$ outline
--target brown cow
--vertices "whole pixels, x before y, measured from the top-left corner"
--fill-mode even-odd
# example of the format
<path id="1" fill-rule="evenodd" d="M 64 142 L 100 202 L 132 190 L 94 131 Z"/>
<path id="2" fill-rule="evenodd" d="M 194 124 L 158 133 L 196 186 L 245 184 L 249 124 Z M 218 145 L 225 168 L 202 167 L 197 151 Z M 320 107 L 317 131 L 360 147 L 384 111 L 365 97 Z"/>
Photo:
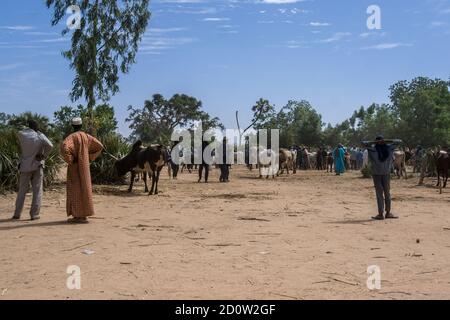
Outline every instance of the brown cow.
<path id="1" fill-rule="evenodd" d="M 327 172 L 333 172 L 334 160 L 333 155 L 330 151 L 330 154 L 329 152 L 326 158 L 326 168 Z"/>
<path id="2" fill-rule="evenodd" d="M 279 152 L 279 169 L 280 169 L 277 175 L 278 176 L 281 174 L 283 174 L 285 169 L 286 169 L 288 176 L 289 174 L 289 169 L 290 169 L 294 170 L 295 166 L 293 162 L 294 160 L 293 154 L 290 150 L 281 148 Z"/>
<path id="3" fill-rule="evenodd" d="M 450 167 L 450 157 L 447 151 L 440 151 L 435 155 L 438 178 L 437 186 L 439 187 L 440 193 L 441 195 L 442 193 L 442 189 L 446 187 L 448 179 L 448 171 Z M 441 177 L 442 175 L 443 185 L 441 183 Z"/>
<path id="4" fill-rule="evenodd" d="M 406 156 L 405 152 L 399 150 L 395 150 L 393 156 L 394 156 L 394 160 L 393 164 L 394 168 L 396 174 L 399 179 L 403 176 L 407 179 L 406 164 Z"/>

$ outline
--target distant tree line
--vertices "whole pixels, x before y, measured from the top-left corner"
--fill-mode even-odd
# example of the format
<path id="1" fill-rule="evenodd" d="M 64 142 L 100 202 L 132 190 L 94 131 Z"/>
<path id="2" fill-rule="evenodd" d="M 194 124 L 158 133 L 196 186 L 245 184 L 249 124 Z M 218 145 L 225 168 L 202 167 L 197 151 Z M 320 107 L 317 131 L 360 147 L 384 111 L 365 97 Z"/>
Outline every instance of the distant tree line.
<path id="1" fill-rule="evenodd" d="M 449 146 L 450 142 L 450 81 L 420 77 L 408 81 L 400 81 L 390 87 L 390 104 L 373 104 L 367 107 L 361 107 L 353 113 L 351 117 L 342 122 L 335 125 L 323 123 L 322 117 L 308 101 L 289 101 L 278 113 L 268 100 L 261 99 L 251 108 L 254 115 L 255 128 L 280 129 L 280 146 L 303 145 L 312 147 L 325 146 L 336 146 L 339 142 L 348 145 L 359 145 L 362 140 L 373 140 L 376 135 L 382 134 L 386 137 L 402 139 L 406 146 L 413 147 L 420 145 L 424 147 Z"/>

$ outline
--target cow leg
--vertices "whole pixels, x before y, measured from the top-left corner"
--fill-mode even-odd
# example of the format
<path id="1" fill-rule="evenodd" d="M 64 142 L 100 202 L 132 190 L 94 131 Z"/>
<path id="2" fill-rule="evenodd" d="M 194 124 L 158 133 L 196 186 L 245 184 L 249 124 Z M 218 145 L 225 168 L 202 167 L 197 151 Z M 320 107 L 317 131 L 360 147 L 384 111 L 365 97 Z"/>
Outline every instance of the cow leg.
<path id="1" fill-rule="evenodd" d="M 147 193 L 148 191 L 147 176 L 147 172 L 144 172 L 143 174 L 143 178 L 145 186 L 145 188 L 144 192 Z"/>
<path id="2" fill-rule="evenodd" d="M 440 185 L 440 172 L 438 169 L 437 174 L 438 180 L 437 181 L 437 185 L 435 186 L 439 187 Z"/>
<path id="3" fill-rule="evenodd" d="M 130 185 L 128 191 L 128 193 L 131 193 L 133 188 L 133 185 L 135 180 L 136 174 L 135 172 L 131 172 L 131 178 Z"/>
<path id="4" fill-rule="evenodd" d="M 152 185 L 149 195 L 153 195 L 154 193 L 155 187 L 156 177 L 156 173 L 153 169 L 152 172 Z"/>
<path id="5" fill-rule="evenodd" d="M 156 178 L 155 189 L 155 193 L 153 194 L 158 195 L 159 191 L 158 193 L 158 188 L 159 180 L 160 176 L 161 168 L 157 170 Z"/>

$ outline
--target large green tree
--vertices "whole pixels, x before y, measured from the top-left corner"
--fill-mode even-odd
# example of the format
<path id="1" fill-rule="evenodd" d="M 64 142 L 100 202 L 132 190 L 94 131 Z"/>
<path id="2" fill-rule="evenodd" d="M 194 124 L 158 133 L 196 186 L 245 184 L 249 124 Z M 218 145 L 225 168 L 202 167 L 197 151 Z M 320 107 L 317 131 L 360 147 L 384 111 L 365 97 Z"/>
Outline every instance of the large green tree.
<path id="1" fill-rule="evenodd" d="M 322 118 L 312 106 L 309 102 L 302 100 L 304 101 L 289 101 L 285 107 L 283 107 L 277 116 L 281 133 L 280 140 L 281 138 L 280 144 L 283 146 L 299 145 L 316 146 L 321 145 L 322 126 L 323 128 Z"/>
<path id="2" fill-rule="evenodd" d="M 449 90 L 450 82 L 439 79 L 431 79 L 423 77 L 419 77 L 409 81 L 401 81 L 390 87 L 390 96 L 392 103 L 392 109 L 398 121 L 396 129 L 400 137 L 409 145 L 421 144 L 426 146 L 447 145 L 450 143 L 450 94 Z"/>
<path id="3" fill-rule="evenodd" d="M 119 91 L 119 72 L 128 73 L 131 65 L 135 60 L 139 44 L 148 24 L 150 13 L 148 9 L 149 0 L 46 0 L 47 7 L 53 9 L 52 25 L 56 25 L 66 17 L 66 10 L 70 7 L 76 5 L 81 9 L 80 29 L 73 30 L 71 48 L 63 52 L 63 56 L 70 61 L 70 66 L 75 72 L 75 77 L 70 95 L 72 102 L 84 97 L 87 102 L 88 109 L 92 111 L 98 99 L 106 101 L 113 95 Z M 63 30 L 63 36 L 70 31 L 68 27 Z"/>
<path id="4" fill-rule="evenodd" d="M 204 131 L 210 129 L 223 127 L 218 118 L 213 118 L 206 112 L 202 108 L 202 102 L 193 97 L 183 94 L 176 94 L 168 100 L 164 98 L 161 94 L 154 94 L 151 100 L 147 100 L 142 108 L 136 108 L 129 105 L 129 116 L 126 121 L 130 124 L 130 128 L 132 131 L 131 139 L 140 139 L 147 143 L 161 143 L 166 145 L 170 143 L 172 133 L 179 128 L 183 128 L 192 129 L 196 122 L 202 121 L 202 126 Z"/>

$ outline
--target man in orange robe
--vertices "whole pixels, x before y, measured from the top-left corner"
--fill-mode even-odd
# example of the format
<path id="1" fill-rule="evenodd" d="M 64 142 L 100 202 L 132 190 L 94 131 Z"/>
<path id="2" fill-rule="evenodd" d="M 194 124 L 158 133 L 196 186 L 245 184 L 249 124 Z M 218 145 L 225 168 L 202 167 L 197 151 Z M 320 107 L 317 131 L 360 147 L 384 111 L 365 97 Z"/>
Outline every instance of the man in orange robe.
<path id="1" fill-rule="evenodd" d="M 94 211 L 90 167 L 90 162 L 94 161 L 101 153 L 103 149 L 103 145 L 95 138 L 82 131 L 82 120 L 76 117 L 72 122 L 74 133 L 68 136 L 61 145 L 61 154 L 63 158 L 68 165 L 67 176 L 67 202 L 66 207 L 68 216 L 74 217 L 68 220 L 69 223 L 88 223 L 87 217 L 94 215 Z"/>

